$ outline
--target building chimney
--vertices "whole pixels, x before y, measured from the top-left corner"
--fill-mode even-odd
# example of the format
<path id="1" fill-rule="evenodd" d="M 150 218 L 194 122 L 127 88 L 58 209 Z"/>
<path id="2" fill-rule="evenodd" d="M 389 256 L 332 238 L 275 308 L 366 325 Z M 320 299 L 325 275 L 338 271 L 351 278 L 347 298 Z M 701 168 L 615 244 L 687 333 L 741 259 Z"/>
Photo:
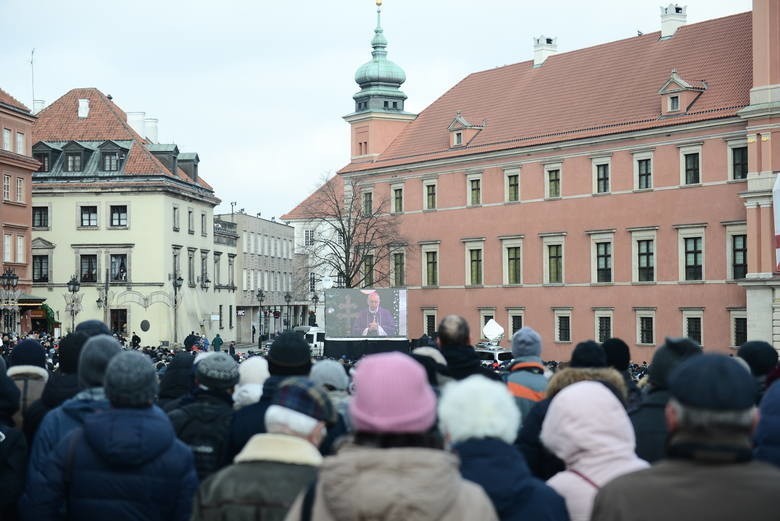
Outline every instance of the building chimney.
<path id="1" fill-rule="evenodd" d="M 78 99 L 78 118 L 87 118 L 89 113 L 89 99 Z"/>
<path id="2" fill-rule="evenodd" d="M 145 130 L 145 112 L 127 112 L 127 122 L 135 132 L 144 137 L 146 133 Z"/>
<path id="3" fill-rule="evenodd" d="M 538 67 L 542 65 L 547 58 L 557 52 L 557 38 L 546 37 L 543 35 L 534 38 L 534 67 Z"/>
<path id="4" fill-rule="evenodd" d="M 36 114 L 40 112 L 45 106 L 45 101 L 40 99 L 34 99 L 33 102 L 33 114 Z"/>
<path id="5" fill-rule="evenodd" d="M 685 25 L 687 17 L 687 6 L 680 6 L 677 4 L 669 4 L 667 7 L 661 6 L 661 38 L 669 38 L 676 32 L 679 27 Z"/>
<path id="6" fill-rule="evenodd" d="M 158 143 L 158 118 L 144 118 L 144 126 L 146 135 L 144 136 L 148 139 L 153 143 Z"/>

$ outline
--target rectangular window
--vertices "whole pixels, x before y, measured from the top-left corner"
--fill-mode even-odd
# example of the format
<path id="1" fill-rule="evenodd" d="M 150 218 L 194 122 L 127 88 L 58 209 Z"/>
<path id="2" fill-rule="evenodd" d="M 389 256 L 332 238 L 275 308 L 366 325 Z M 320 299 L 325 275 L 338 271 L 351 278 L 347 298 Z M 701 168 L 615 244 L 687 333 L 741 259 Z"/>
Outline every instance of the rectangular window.
<path id="1" fill-rule="evenodd" d="M 436 194 L 436 184 L 430 183 L 425 185 L 425 209 L 429 210 L 436 209 L 437 205 Z"/>
<path id="2" fill-rule="evenodd" d="M 210 282 L 208 278 L 207 271 L 207 266 L 208 252 L 201 251 L 201 261 L 200 280 L 201 288 L 207 289 L 207 284 Z M 255 284 L 256 278 L 251 271 L 250 273 L 251 281 L 251 288 L 252 290 L 256 289 Z"/>
<path id="3" fill-rule="evenodd" d="M 361 195 L 363 195 L 363 215 L 373 215 L 373 196 L 372 192 L 365 192 Z"/>
<path id="4" fill-rule="evenodd" d="M 127 214 L 127 205 L 111 205 L 110 208 L 110 221 L 112 227 L 126 227 L 128 223 Z"/>
<path id="5" fill-rule="evenodd" d="M 561 186 L 560 169 L 552 169 L 547 171 L 547 198 L 557 198 L 561 196 Z"/>
<path id="6" fill-rule="evenodd" d="M 469 190 L 470 194 L 469 203 L 471 205 L 477 205 L 481 204 L 481 179 L 469 179 Z"/>
<path id="7" fill-rule="evenodd" d="M 8 151 L 12 151 L 12 130 L 5 128 L 3 130 L 3 140 L 2 147 L 3 145 L 3 150 Z"/>
<path id="8" fill-rule="evenodd" d="M 522 280 L 521 277 L 521 248 L 518 246 L 506 247 L 507 261 L 507 280 L 508 284 L 520 284 Z"/>
<path id="9" fill-rule="evenodd" d="M 223 306 L 221 303 L 218 308 L 219 322 L 219 329 L 224 329 L 223 316 Z"/>
<path id="10" fill-rule="evenodd" d="M 16 202 L 23 203 L 25 202 L 25 193 L 24 178 L 17 178 L 16 183 Z"/>
<path id="11" fill-rule="evenodd" d="M 734 317 L 733 319 L 734 341 L 733 345 L 737 347 L 743 345 L 747 340 L 747 317 L 743 316 L 738 317 Z"/>
<path id="12" fill-rule="evenodd" d="M 597 324 L 598 330 L 597 332 L 598 342 L 602 343 L 612 336 L 611 330 L 612 318 L 611 316 L 605 316 L 597 316 Z"/>
<path id="13" fill-rule="evenodd" d="M 24 263 L 26 260 L 25 255 L 26 257 L 25 237 L 17 234 L 16 239 L 16 254 L 15 261 L 18 263 Z"/>
<path id="14" fill-rule="evenodd" d="M 92 283 L 97 282 L 97 255 L 93 254 L 86 254 L 84 255 L 80 255 L 80 282 L 90 282 Z"/>
<path id="15" fill-rule="evenodd" d="M 509 202 L 515 202 L 519 201 L 519 174 L 507 174 L 507 189 L 506 200 Z"/>
<path id="16" fill-rule="evenodd" d="M 313 246 L 314 242 L 314 230 L 307 229 L 305 230 L 304 231 L 304 246 L 308 247 Z"/>
<path id="17" fill-rule="evenodd" d="M 737 180 L 746 179 L 748 170 L 748 158 L 747 147 L 735 147 L 731 149 L 732 157 L 732 165 L 733 179 Z"/>
<path id="18" fill-rule="evenodd" d="M 612 282 L 612 243 L 608 242 L 601 242 L 596 243 L 597 277 L 597 282 L 603 283 L 604 282 Z"/>
<path id="19" fill-rule="evenodd" d="M 80 206 L 80 227 L 96 227 L 98 223 L 98 217 L 97 206 Z"/>
<path id="20" fill-rule="evenodd" d="M 119 171 L 119 156 L 118 152 L 104 152 L 102 155 L 102 169 L 107 172 L 112 171 Z"/>
<path id="21" fill-rule="evenodd" d="M 652 160 L 648 158 L 644 159 L 640 159 L 637 161 L 638 175 L 638 184 L 637 188 L 640 190 L 652 188 Z"/>
<path id="22" fill-rule="evenodd" d="M 11 175 L 3 175 L 3 200 L 11 200 Z"/>
<path id="23" fill-rule="evenodd" d="M 193 209 L 188 209 L 188 231 L 190 234 L 194 234 L 195 230 L 194 217 L 194 213 Z"/>
<path id="24" fill-rule="evenodd" d="M 65 159 L 64 164 L 66 172 L 82 172 L 82 157 L 81 153 L 65 153 Z"/>
<path id="25" fill-rule="evenodd" d="M 32 207 L 32 226 L 35 228 L 49 228 L 49 216 L 48 207 Z"/>
<path id="26" fill-rule="evenodd" d="M 700 344 L 702 343 L 702 317 L 698 316 L 694 317 L 686 317 L 686 336 L 691 339 Z"/>
<path id="27" fill-rule="evenodd" d="M 516 332 L 523 327 L 523 315 L 518 314 L 514 314 L 510 316 L 511 330 L 512 332 Z"/>
<path id="28" fill-rule="evenodd" d="M 175 206 L 173 208 L 173 230 L 175 231 L 179 231 L 180 227 L 180 219 L 179 208 Z"/>
<path id="29" fill-rule="evenodd" d="M 363 286 L 366 287 L 372 287 L 374 284 L 374 255 L 367 255 L 364 257 L 363 266 L 364 277 Z"/>
<path id="30" fill-rule="evenodd" d="M 647 282 L 654 281 L 654 241 L 650 239 L 645 240 L 640 240 L 636 241 L 637 255 L 637 280 L 641 282 Z"/>
<path id="31" fill-rule="evenodd" d="M 48 153 L 37 153 L 33 156 L 40 164 L 41 162 L 38 172 L 50 172 L 50 157 Z"/>
<path id="32" fill-rule="evenodd" d="M 455 132 L 453 140 L 453 144 L 456 146 L 462 145 L 463 141 L 462 137 L 462 132 Z"/>
<path id="33" fill-rule="evenodd" d="M 685 253 L 685 280 L 702 280 L 703 253 L 702 250 L 702 237 L 689 237 L 684 239 Z"/>
<path id="34" fill-rule="evenodd" d="M 685 168 L 685 184 L 696 184 L 700 183 L 700 172 L 699 153 L 690 153 L 684 154 Z"/>
<path id="35" fill-rule="evenodd" d="M 547 249 L 548 253 L 548 284 L 563 283 L 563 268 L 562 245 L 558 244 L 548 245 Z"/>
<path id="36" fill-rule="evenodd" d="M 3 251 L 3 262 L 13 262 L 13 237 L 9 234 L 4 234 Z"/>
<path id="37" fill-rule="evenodd" d="M 405 257 L 404 253 L 393 253 L 393 274 L 394 278 L 393 283 L 394 286 L 399 287 L 405 286 L 405 279 L 404 275 L 405 269 Z"/>
<path id="38" fill-rule="evenodd" d="M 556 342 L 571 342 L 571 319 L 570 315 L 556 315 Z"/>
<path id="39" fill-rule="evenodd" d="M 596 164 L 596 193 L 608 193 L 610 190 L 609 165 L 608 163 Z"/>
<path id="40" fill-rule="evenodd" d="M 207 216 L 204 212 L 201 215 L 201 235 L 205 237 L 206 236 L 208 235 Z"/>
<path id="41" fill-rule="evenodd" d="M 20 132 L 16 132 L 16 153 L 19 154 L 24 155 L 26 151 L 26 144 L 25 135 Z"/>
<path id="42" fill-rule="evenodd" d="M 470 285 L 482 285 L 482 249 L 469 249 L 469 281 Z"/>
<path id="43" fill-rule="evenodd" d="M 733 279 L 745 279 L 747 272 L 747 252 L 746 235 L 731 235 L 732 243 L 732 275 Z"/>
<path id="44" fill-rule="evenodd" d="M 398 213 L 403 212 L 403 188 L 393 188 L 393 212 Z"/>
<path id="45" fill-rule="evenodd" d="M 128 280 L 127 259 L 127 254 L 110 254 L 110 270 L 111 280 L 115 282 L 122 282 Z"/>
<path id="46" fill-rule="evenodd" d="M 436 311 L 424 311 L 424 322 L 425 332 L 428 336 L 432 336 L 436 331 L 437 327 L 436 320 Z"/>
<path id="47" fill-rule="evenodd" d="M 679 111 L 679 96 L 670 96 L 669 101 L 669 111 L 671 112 L 675 111 Z"/>
<path id="48" fill-rule="evenodd" d="M 438 252 L 434 251 L 429 251 L 425 253 L 426 265 L 426 275 L 425 286 L 438 286 Z"/>
<path id="49" fill-rule="evenodd" d="M 32 260 L 32 272 L 33 282 L 44 283 L 49 281 L 49 259 L 48 255 L 33 255 Z"/>
<path id="50" fill-rule="evenodd" d="M 651 345 L 655 343 L 654 338 L 654 317 L 650 316 L 639 316 L 639 343 L 642 344 Z"/>
<path id="51" fill-rule="evenodd" d="M 194 251 L 190 250 L 188 253 L 188 285 L 194 288 L 195 284 L 195 268 Z"/>

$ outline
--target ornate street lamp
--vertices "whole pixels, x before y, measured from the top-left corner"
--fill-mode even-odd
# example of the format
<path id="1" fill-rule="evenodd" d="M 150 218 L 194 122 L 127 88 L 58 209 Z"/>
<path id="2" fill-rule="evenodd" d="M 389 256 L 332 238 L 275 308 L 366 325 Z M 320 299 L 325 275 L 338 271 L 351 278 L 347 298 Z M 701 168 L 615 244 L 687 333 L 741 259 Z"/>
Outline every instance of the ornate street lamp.
<path id="1" fill-rule="evenodd" d="M 258 348 L 262 348 L 263 321 L 263 302 L 265 299 L 265 295 L 263 289 L 257 289 L 256 297 L 259 303 L 258 323 L 259 327 L 258 336 Z"/>
<path id="2" fill-rule="evenodd" d="M 71 332 L 75 331 L 75 315 L 79 313 L 78 305 L 77 300 L 78 302 L 77 294 L 80 289 L 80 283 L 77 277 L 73 275 L 67 284 L 67 288 L 71 295 L 69 309 L 71 316 Z"/>
<path id="3" fill-rule="evenodd" d="M 287 305 L 287 328 L 289 331 L 290 327 L 290 304 L 292 300 L 292 295 L 288 292 L 284 295 L 284 299 Z"/>
<path id="4" fill-rule="evenodd" d="M 15 289 L 18 283 L 19 278 L 12 268 L 8 267 L 0 277 L 0 281 L 4 290 L 3 301 L 4 299 L 3 327 L 6 331 L 15 330 L 15 326 L 13 318 L 13 314 L 17 308 Z"/>
<path id="5" fill-rule="evenodd" d="M 174 293 L 174 304 L 173 302 L 174 310 L 174 344 L 178 344 L 178 294 L 179 290 L 182 286 L 184 281 L 182 277 L 175 274 L 172 282 Z"/>

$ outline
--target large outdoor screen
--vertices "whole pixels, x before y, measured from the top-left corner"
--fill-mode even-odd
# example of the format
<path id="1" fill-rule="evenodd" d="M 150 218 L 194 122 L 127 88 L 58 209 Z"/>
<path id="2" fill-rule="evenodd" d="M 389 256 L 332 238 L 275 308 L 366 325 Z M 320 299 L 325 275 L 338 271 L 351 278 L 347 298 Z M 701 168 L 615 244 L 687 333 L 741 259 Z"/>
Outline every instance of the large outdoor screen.
<path id="1" fill-rule="evenodd" d="M 407 333 L 406 318 L 407 314 L 406 289 L 380 288 L 375 289 L 361 288 L 341 289 L 334 288 L 325 291 L 325 329 L 327 338 L 393 338 L 406 337 Z"/>

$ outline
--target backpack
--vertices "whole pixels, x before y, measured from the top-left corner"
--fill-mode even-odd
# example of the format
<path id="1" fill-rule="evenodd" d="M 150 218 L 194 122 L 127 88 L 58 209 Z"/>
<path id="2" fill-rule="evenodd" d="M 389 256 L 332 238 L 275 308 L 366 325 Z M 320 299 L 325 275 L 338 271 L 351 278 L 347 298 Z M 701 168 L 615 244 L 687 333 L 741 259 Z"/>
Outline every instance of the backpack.
<path id="1" fill-rule="evenodd" d="M 223 406 L 203 401 L 197 401 L 171 411 L 169 415 L 178 439 L 189 446 L 193 454 L 198 477 L 201 482 L 210 475 L 220 469 L 223 463 L 228 444 L 228 437 L 233 411 L 227 404 Z"/>

